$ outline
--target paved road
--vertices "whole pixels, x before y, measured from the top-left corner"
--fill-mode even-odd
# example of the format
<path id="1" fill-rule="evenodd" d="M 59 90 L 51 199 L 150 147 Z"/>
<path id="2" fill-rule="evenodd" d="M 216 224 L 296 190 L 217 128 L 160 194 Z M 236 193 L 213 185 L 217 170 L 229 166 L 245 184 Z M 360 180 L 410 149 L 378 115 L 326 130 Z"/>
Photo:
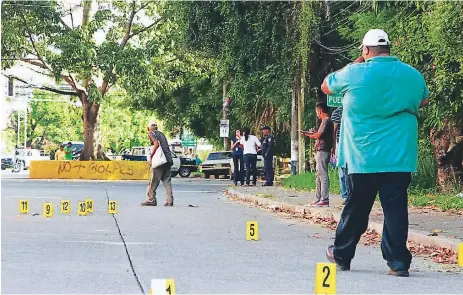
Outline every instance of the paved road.
<path id="1" fill-rule="evenodd" d="M 141 290 L 132 271 L 126 251 L 119 234 L 119 228 L 126 243 L 131 262 L 146 295 L 149 291 L 150 280 L 158 278 L 175 278 L 177 293 L 215 294 L 312 293 L 316 262 L 325 262 L 324 251 L 333 234 L 318 226 L 301 223 L 293 219 L 283 219 L 264 211 L 231 202 L 222 195 L 222 190 L 228 182 L 220 181 L 188 180 L 175 178 L 174 183 L 175 207 L 142 207 L 138 205 L 144 199 L 145 183 L 41 181 L 14 179 L 2 179 L 2 252 L 1 293 L 19 293 L 142 294 Z M 338 272 L 337 293 L 463 293 L 463 282 L 461 274 L 431 272 L 424 260 L 414 259 L 414 271 L 409 279 L 386 276 L 387 267 L 383 261 L 378 248 L 360 246 L 350 272 Z M 22 216 L 17 212 L 21 198 L 29 199 L 31 211 L 41 213 L 43 202 L 50 201 L 56 205 L 54 217 L 49 219 L 38 216 Z M 245 223 L 250 220 L 259 220 L 260 241 L 255 242 L 245 241 Z M 95 200 L 95 212 L 90 216 L 77 216 L 77 202 L 88 196 Z M 106 213 L 106 187 L 110 198 L 118 201 L 119 211 L 115 219 Z M 57 205 L 61 199 L 71 199 L 73 209 L 71 216 L 60 215 Z M 163 186 L 158 192 L 163 202 Z"/>

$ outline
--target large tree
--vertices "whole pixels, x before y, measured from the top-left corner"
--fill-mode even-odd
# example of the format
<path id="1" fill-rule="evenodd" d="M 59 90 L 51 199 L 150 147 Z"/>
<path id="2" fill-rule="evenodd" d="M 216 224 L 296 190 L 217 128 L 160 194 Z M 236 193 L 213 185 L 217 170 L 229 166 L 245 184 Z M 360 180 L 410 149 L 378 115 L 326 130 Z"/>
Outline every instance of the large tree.
<path id="1" fill-rule="evenodd" d="M 126 88 L 140 80 L 146 81 L 145 77 L 156 78 L 156 70 L 175 60 L 175 56 L 171 53 L 174 46 L 168 36 L 173 27 L 169 18 L 165 16 L 163 8 L 165 3 L 161 1 L 122 1 L 100 2 L 89 0 L 84 0 L 81 5 L 70 7 L 61 2 L 49 0 L 47 1 L 2 1 L 2 70 L 10 67 L 17 62 L 25 64 L 38 73 L 51 77 L 59 83 L 64 82 L 71 87 L 73 91 L 65 91 L 50 87 L 45 88 L 53 92 L 77 97 L 81 101 L 85 145 L 81 159 L 86 160 L 94 158 L 95 133 L 101 105 L 112 86 L 118 83 Z M 144 87 L 159 87 L 156 79 L 151 79 Z M 14 76 L 19 81 L 22 77 Z"/>

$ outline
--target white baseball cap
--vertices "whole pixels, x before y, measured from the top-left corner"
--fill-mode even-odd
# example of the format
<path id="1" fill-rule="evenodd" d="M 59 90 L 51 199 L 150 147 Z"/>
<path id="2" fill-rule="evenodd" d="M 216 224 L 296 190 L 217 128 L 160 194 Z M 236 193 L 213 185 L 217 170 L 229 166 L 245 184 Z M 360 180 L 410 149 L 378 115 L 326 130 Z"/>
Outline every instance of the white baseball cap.
<path id="1" fill-rule="evenodd" d="M 388 36 L 386 32 L 380 29 L 370 29 L 365 35 L 363 39 L 362 44 L 359 48 L 361 49 L 364 46 L 379 46 L 390 45 L 390 40 L 389 42 Z"/>

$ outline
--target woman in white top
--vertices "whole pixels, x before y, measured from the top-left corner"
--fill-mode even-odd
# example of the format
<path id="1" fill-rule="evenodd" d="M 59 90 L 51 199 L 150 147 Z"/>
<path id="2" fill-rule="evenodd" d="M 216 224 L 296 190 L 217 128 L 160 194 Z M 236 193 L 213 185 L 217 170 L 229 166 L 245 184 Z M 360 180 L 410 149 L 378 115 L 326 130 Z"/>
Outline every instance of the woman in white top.
<path id="1" fill-rule="evenodd" d="M 251 171 L 252 169 L 253 181 L 252 186 L 255 186 L 257 181 L 257 170 L 256 166 L 257 162 L 257 153 L 261 146 L 261 142 L 259 140 L 256 136 L 250 134 L 250 129 L 246 127 L 243 130 L 243 135 L 240 140 L 240 142 L 243 146 L 244 161 L 246 168 L 246 182 L 245 186 L 250 186 L 250 179 Z"/>

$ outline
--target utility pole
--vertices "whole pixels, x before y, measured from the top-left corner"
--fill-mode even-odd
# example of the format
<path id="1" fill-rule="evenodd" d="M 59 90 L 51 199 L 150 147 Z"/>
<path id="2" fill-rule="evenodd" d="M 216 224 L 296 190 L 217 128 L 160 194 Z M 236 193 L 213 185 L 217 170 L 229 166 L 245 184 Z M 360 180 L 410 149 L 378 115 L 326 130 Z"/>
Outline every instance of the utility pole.
<path id="1" fill-rule="evenodd" d="M 223 120 L 227 120 L 228 118 L 227 114 L 229 105 L 229 99 L 227 96 L 227 85 L 225 82 L 223 85 L 223 105 L 222 116 Z M 228 141 L 228 137 L 224 137 L 223 139 L 224 149 L 226 151 L 230 150 L 229 149 Z"/>
<path id="2" fill-rule="evenodd" d="M 299 143 L 298 139 L 299 135 L 298 128 L 298 95 L 296 85 L 296 77 L 294 80 L 292 92 L 292 97 L 291 120 L 291 175 L 297 174 L 298 166 L 298 157 Z"/>
<path id="3" fill-rule="evenodd" d="M 24 123 L 24 149 L 26 149 L 27 145 L 27 115 L 28 103 L 26 102 L 25 114 Z"/>

